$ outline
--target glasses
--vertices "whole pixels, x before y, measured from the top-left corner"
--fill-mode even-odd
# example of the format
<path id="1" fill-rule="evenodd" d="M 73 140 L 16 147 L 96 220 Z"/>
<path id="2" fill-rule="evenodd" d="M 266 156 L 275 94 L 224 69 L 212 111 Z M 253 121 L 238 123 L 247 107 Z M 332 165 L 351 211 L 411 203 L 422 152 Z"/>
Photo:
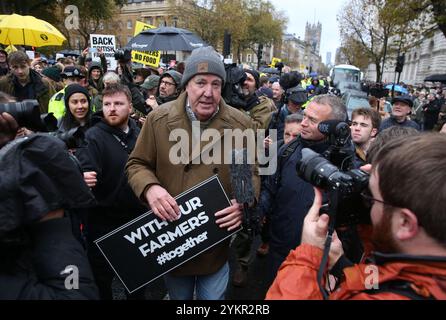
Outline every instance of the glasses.
<path id="1" fill-rule="evenodd" d="M 374 204 L 376 202 L 382 203 L 383 205 L 392 206 L 394 206 L 390 204 L 381 200 L 380 200 L 373 198 L 371 194 L 367 191 L 364 191 L 360 194 L 363 200 L 365 206 L 370 209 Z"/>
<path id="2" fill-rule="evenodd" d="M 163 81 L 160 82 L 161 86 L 162 84 L 166 84 L 164 85 L 171 87 L 169 86 L 173 86 L 176 84 L 174 83 L 168 82 L 163 80 Z"/>

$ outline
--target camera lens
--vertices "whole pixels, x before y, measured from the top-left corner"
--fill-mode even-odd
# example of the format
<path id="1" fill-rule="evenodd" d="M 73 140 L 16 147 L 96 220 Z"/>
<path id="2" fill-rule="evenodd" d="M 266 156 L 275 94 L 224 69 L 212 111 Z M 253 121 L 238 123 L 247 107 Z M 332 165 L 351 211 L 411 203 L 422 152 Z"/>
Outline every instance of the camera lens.
<path id="1" fill-rule="evenodd" d="M 336 166 L 332 165 L 329 161 L 317 153 L 305 147 L 302 151 L 302 156 L 301 160 L 297 163 L 297 169 L 299 176 L 303 178 L 306 181 L 318 187 L 325 188 L 329 184 L 329 180 L 333 173 L 340 171 Z"/>
<path id="2" fill-rule="evenodd" d="M 41 125 L 39 105 L 38 100 L 25 100 L 21 102 L 15 102 L 0 104 L 0 112 L 6 112 L 13 116 L 16 121 L 20 127 L 26 127 L 32 129 L 41 130 Z"/>

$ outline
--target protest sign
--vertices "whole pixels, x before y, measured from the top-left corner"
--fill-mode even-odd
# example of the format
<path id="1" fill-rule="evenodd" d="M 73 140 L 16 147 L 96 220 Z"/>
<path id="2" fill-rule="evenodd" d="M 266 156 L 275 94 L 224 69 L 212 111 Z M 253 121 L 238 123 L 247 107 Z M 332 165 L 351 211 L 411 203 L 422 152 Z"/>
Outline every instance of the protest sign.
<path id="1" fill-rule="evenodd" d="M 160 51 L 140 51 L 132 50 L 132 61 L 138 63 L 156 68 L 160 67 L 159 66 L 160 59 L 161 55 Z M 134 33 L 134 36 L 138 35 L 141 32 L 148 29 L 156 28 L 157 27 L 138 21 L 136 21 Z"/>
<path id="2" fill-rule="evenodd" d="M 90 34 L 90 47 L 97 50 L 90 50 L 92 55 L 92 60 L 99 60 L 99 49 L 101 49 L 104 54 L 107 61 L 107 70 L 115 70 L 117 66 L 117 63 L 114 57 L 114 54 L 116 49 L 116 45 L 115 36 L 113 35 L 94 34 Z"/>
<path id="3" fill-rule="evenodd" d="M 175 198 L 181 212 L 181 217 L 176 221 L 172 222 L 162 221 L 150 211 L 95 241 L 100 250 L 128 291 L 133 292 L 228 238 L 239 230 L 228 231 L 219 227 L 216 223 L 215 213 L 231 205 L 230 201 L 225 193 L 217 176 L 213 176 L 179 195 Z"/>

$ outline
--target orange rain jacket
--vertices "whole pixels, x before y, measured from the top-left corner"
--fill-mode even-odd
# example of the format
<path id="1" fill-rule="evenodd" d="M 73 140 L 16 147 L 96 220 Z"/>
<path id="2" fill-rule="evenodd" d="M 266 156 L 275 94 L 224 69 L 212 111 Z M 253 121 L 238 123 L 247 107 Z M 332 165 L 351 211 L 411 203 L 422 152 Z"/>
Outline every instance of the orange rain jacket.
<path id="1" fill-rule="evenodd" d="M 384 255 L 376 252 L 373 256 L 377 267 L 379 284 L 395 280 L 403 280 L 411 283 L 412 290 L 422 297 L 446 300 L 446 257 L 420 257 L 400 255 Z M 279 269 L 277 276 L 266 295 L 267 300 L 290 299 L 323 299 L 317 283 L 317 274 L 323 253 L 321 249 L 307 244 L 302 244 L 290 253 Z M 343 269 L 344 277 L 336 290 L 330 294 L 329 299 L 334 300 L 400 300 L 409 299 L 408 297 L 394 292 L 380 291 L 373 293 L 366 289 L 365 284 L 370 282 L 370 264 L 362 263 Z"/>

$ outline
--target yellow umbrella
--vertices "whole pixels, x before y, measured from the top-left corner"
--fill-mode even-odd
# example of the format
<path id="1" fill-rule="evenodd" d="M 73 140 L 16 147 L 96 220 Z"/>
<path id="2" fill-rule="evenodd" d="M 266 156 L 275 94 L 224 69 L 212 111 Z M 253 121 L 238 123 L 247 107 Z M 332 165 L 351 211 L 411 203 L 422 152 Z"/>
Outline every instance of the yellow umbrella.
<path id="1" fill-rule="evenodd" d="M 60 46 L 66 39 L 62 33 L 49 23 L 43 20 L 38 19 L 32 16 L 24 16 L 16 14 L 10 15 L 0 15 L 0 43 L 11 45 L 24 45 L 37 47 L 50 46 Z"/>

